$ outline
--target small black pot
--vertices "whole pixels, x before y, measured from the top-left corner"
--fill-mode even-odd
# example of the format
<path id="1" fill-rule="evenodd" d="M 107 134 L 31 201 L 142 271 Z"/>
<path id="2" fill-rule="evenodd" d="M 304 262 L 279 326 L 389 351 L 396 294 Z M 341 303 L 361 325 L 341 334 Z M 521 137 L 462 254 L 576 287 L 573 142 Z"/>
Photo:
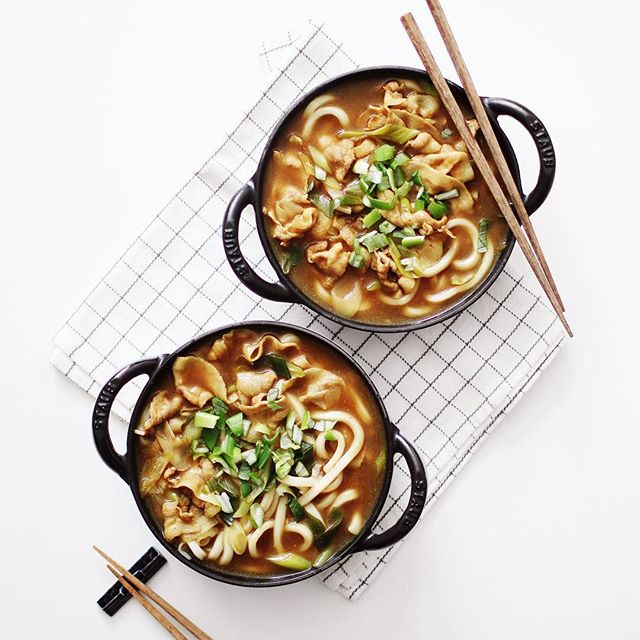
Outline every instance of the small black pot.
<path id="1" fill-rule="evenodd" d="M 283 323 L 273 322 L 248 322 L 223 327 L 203 335 L 182 346 L 173 353 L 133 363 L 114 375 L 103 387 L 95 403 L 92 422 L 94 440 L 99 453 L 106 465 L 118 474 L 129 486 L 143 519 L 161 544 L 176 558 L 191 568 L 210 578 L 235 585 L 259 587 L 284 585 L 314 576 L 356 552 L 382 548 L 394 544 L 406 536 L 417 523 L 425 504 L 427 493 L 427 479 L 424 466 L 416 450 L 390 421 L 380 395 L 364 371 L 350 356 L 323 337 L 311 331 Z M 378 499 L 370 516 L 357 536 L 320 568 L 312 568 L 297 573 L 267 576 L 249 576 L 225 572 L 213 564 L 185 558 L 175 546 L 166 541 L 161 530 L 146 506 L 139 490 L 136 449 L 134 432 L 159 380 L 168 373 L 177 357 L 191 353 L 204 344 L 210 343 L 227 332 L 239 328 L 248 328 L 258 332 L 282 330 L 320 341 L 327 350 L 335 352 L 357 371 L 372 394 L 383 422 L 386 438 L 386 469 Z M 411 477 L 411 492 L 408 505 L 399 520 L 390 529 L 376 535 L 371 531 L 387 498 L 392 475 L 394 453 L 405 458 Z M 122 455 L 115 451 L 109 433 L 109 417 L 111 408 L 118 393 L 127 382 L 144 373 L 149 379 L 136 402 L 128 428 L 126 453 Z"/>
<path id="2" fill-rule="evenodd" d="M 265 170 L 272 156 L 275 141 L 288 124 L 314 97 L 352 80 L 401 78 L 418 79 L 429 78 L 425 71 L 402 67 L 376 67 L 359 70 L 342 75 L 322 84 L 300 98 L 280 120 L 267 141 L 255 174 L 233 197 L 226 210 L 223 226 L 223 237 L 226 256 L 232 268 L 242 283 L 259 296 L 275 301 L 301 303 L 339 324 L 362 330 L 385 332 L 409 331 L 434 325 L 454 317 L 473 303 L 491 286 L 503 269 L 513 249 L 516 240 L 510 231 L 507 237 L 506 246 L 483 282 L 449 307 L 430 317 L 400 324 L 372 324 L 342 317 L 317 303 L 294 284 L 283 271 L 272 248 L 262 211 Z M 515 181 L 523 197 L 527 212 L 531 214 L 540 207 L 547 197 L 553 184 L 556 167 L 555 153 L 548 132 L 537 116 L 524 106 L 508 99 L 485 97 L 482 101 Z M 538 179 L 535 188 L 525 197 L 522 193 L 518 163 L 510 142 L 498 124 L 498 116 L 510 116 L 522 124 L 535 142 L 540 164 Z M 263 280 L 251 267 L 242 254 L 238 237 L 238 230 L 241 213 L 250 204 L 254 209 L 258 233 L 265 253 L 277 275 L 278 281 L 274 283 Z M 469 105 L 465 92 L 458 84 L 447 81 L 459 105 Z"/>

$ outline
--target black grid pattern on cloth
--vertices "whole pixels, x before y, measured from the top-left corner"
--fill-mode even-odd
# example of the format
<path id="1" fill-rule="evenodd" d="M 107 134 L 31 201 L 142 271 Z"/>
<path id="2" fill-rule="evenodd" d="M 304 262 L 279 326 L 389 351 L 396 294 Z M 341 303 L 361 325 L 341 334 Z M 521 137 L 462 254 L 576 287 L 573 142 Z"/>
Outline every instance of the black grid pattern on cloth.
<path id="1" fill-rule="evenodd" d="M 305 91 L 328 78 L 358 66 L 321 26 L 312 25 L 307 33 L 295 37 L 289 33 L 282 43 L 263 48 L 262 55 L 268 62 L 275 51 L 280 61 L 287 50 L 290 57 L 252 108 L 205 163 L 165 206 L 88 296 L 56 336 L 53 364 L 94 397 L 117 369 L 139 358 L 171 351 L 201 332 L 235 321 L 257 319 L 279 320 L 310 328 L 328 337 L 351 354 L 371 377 L 382 396 L 393 421 L 413 441 L 425 461 L 430 482 L 428 504 L 430 508 L 481 441 L 513 405 L 556 353 L 562 341 L 562 332 L 553 315 L 517 272 L 508 267 L 485 296 L 464 313 L 441 325 L 416 332 L 379 335 L 345 328 L 300 306 L 264 301 L 239 285 L 222 252 L 221 223 L 226 202 L 254 172 L 268 132 L 287 107 Z M 322 577 L 325 584 L 352 599 L 358 598 L 392 554 L 394 548 L 352 556 Z M 381 531 L 396 521 L 410 496 L 409 476 L 404 464 L 396 460 L 389 497 L 374 530 Z M 267 280 L 275 277 L 259 243 L 254 217 L 245 214 L 241 221 L 240 237 L 245 255 L 256 271 Z M 126 421 L 144 382 L 136 379 L 123 388 L 113 408 Z"/>

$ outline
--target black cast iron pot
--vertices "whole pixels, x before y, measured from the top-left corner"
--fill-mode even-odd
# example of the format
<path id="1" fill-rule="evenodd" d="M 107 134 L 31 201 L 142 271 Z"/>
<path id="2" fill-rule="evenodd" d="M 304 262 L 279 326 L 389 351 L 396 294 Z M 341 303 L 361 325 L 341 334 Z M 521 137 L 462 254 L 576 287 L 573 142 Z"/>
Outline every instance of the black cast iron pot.
<path id="1" fill-rule="evenodd" d="M 454 317 L 473 303 L 493 284 L 509 259 L 515 243 L 514 235 L 509 231 L 506 244 L 486 278 L 481 284 L 450 306 L 431 316 L 400 324 L 372 324 L 342 317 L 319 304 L 294 284 L 283 271 L 271 245 L 262 211 L 265 171 L 272 157 L 275 142 L 281 132 L 286 130 L 291 120 L 302 111 L 310 100 L 321 94 L 352 80 L 370 79 L 383 80 L 394 78 L 424 79 L 429 77 L 424 71 L 406 67 L 377 67 L 358 70 L 342 75 L 322 84 L 299 99 L 282 118 L 269 136 L 254 176 L 237 192 L 228 205 L 223 224 L 223 235 L 225 252 L 230 265 L 242 283 L 259 296 L 275 301 L 301 303 L 330 319 L 343 325 L 358 329 L 386 332 L 408 331 L 428 327 Z M 554 180 L 556 165 L 554 149 L 546 128 L 535 114 L 517 102 L 501 98 L 484 97 L 482 101 L 515 181 L 523 197 L 527 212 L 531 214 L 540 207 L 548 195 Z M 498 122 L 498 116 L 510 116 L 522 124 L 535 142 L 540 164 L 537 183 L 529 195 L 522 194 L 519 167 L 513 148 Z M 258 233 L 266 256 L 277 274 L 278 281 L 274 283 L 265 281 L 252 268 L 242 254 L 238 237 L 239 220 L 243 210 L 250 205 L 254 208 Z M 463 89 L 455 83 L 447 81 L 458 103 L 468 108 L 469 104 Z"/>
<path id="2" fill-rule="evenodd" d="M 103 387 L 95 403 L 92 422 L 95 444 L 104 462 L 128 484 L 141 514 L 147 525 L 158 540 L 173 556 L 191 568 L 212 579 L 243 586 L 276 586 L 296 582 L 318 574 L 355 552 L 378 549 L 394 544 L 406 536 L 416 524 L 425 504 L 427 493 L 427 479 L 424 466 L 417 452 L 390 421 L 380 395 L 364 371 L 350 356 L 323 337 L 311 331 L 283 323 L 273 322 L 247 322 L 223 327 L 203 335 L 182 346 L 173 353 L 135 362 L 115 374 Z M 193 352 L 205 343 L 209 344 L 228 331 L 241 328 L 253 329 L 257 332 L 285 331 L 320 341 L 328 351 L 332 351 L 356 370 L 371 393 L 381 417 L 386 438 L 386 467 L 378 499 L 370 516 L 357 536 L 321 567 L 295 573 L 267 576 L 234 574 L 219 568 L 213 564 L 185 558 L 174 545 L 166 541 L 161 530 L 146 506 L 139 490 L 135 430 L 159 380 L 170 372 L 176 358 Z M 393 458 L 396 453 L 405 458 L 411 476 L 411 491 L 409 502 L 400 519 L 390 528 L 380 533 L 372 534 L 372 528 L 379 516 L 388 493 L 393 469 Z M 149 379 L 136 402 L 128 428 L 125 454 L 121 455 L 114 449 L 109 432 L 110 411 L 117 394 L 126 383 L 140 375 L 148 375 Z"/>

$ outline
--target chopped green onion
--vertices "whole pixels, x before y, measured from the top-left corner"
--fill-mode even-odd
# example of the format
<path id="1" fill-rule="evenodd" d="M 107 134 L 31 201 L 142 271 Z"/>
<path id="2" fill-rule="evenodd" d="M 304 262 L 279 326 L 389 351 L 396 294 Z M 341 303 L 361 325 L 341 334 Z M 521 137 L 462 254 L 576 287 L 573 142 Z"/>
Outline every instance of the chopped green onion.
<path id="1" fill-rule="evenodd" d="M 339 206 L 342 207 L 349 206 L 358 205 L 362 204 L 362 200 L 358 190 L 358 194 L 350 194 L 348 193 L 339 199 Z"/>
<path id="2" fill-rule="evenodd" d="M 377 210 L 373 209 L 367 215 L 366 214 L 362 220 L 363 226 L 368 228 L 371 227 L 381 219 L 382 215 Z"/>
<path id="3" fill-rule="evenodd" d="M 379 473 L 385 468 L 386 462 L 386 453 L 384 449 L 382 449 L 376 458 L 375 462 L 374 463 L 376 467 L 377 472 Z"/>
<path id="4" fill-rule="evenodd" d="M 307 465 L 313 461 L 313 457 L 314 445 L 311 443 L 303 441 L 298 449 L 294 455 L 295 460 L 302 463 L 303 465 Z"/>
<path id="5" fill-rule="evenodd" d="M 438 194 L 435 195 L 434 198 L 441 201 L 451 199 L 459 196 L 459 192 L 458 189 L 454 189 Z"/>
<path id="6" fill-rule="evenodd" d="M 410 156 L 403 152 L 399 152 L 393 160 L 390 165 L 393 170 L 405 164 L 411 160 Z"/>
<path id="7" fill-rule="evenodd" d="M 293 515 L 296 522 L 299 522 L 305 517 L 306 513 L 305 509 L 302 507 L 297 499 L 294 495 L 290 495 L 288 501 L 288 505 Z"/>
<path id="8" fill-rule="evenodd" d="M 273 411 L 277 411 L 283 408 L 281 405 L 274 401 L 267 401 L 267 407 Z"/>
<path id="9" fill-rule="evenodd" d="M 224 439 L 221 446 L 221 453 L 228 456 L 233 456 L 234 450 L 236 446 L 236 442 L 232 435 L 227 434 Z"/>
<path id="10" fill-rule="evenodd" d="M 403 198 L 408 194 L 411 188 L 411 183 L 407 181 L 404 181 L 401 186 L 397 189 L 396 194 L 398 197 Z"/>
<path id="11" fill-rule="evenodd" d="M 327 176 L 327 172 L 322 168 L 316 165 L 314 169 L 314 174 L 316 179 L 320 181 L 324 181 L 325 180 Z"/>
<path id="12" fill-rule="evenodd" d="M 370 253 L 376 250 L 387 246 L 389 242 L 385 234 L 376 232 L 373 236 L 361 239 L 361 243 L 365 246 Z"/>
<path id="13" fill-rule="evenodd" d="M 356 254 L 355 252 L 351 252 L 348 260 L 348 264 L 354 268 L 359 269 L 364 266 L 364 257 L 360 254 Z"/>
<path id="14" fill-rule="evenodd" d="M 301 378 L 305 376 L 305 371 L 301 367 L 290 362 L 288 365 L 292 377 L 297 378 Z"/>
<path id="15" fill-rule="evenodd" d="M 209 413 L 202 411 L 196 411 L 194 418 L 194 423 L 195 427 L 203 428 L 212 429 L 216 426 L 218 422 L 219 416 Z"/>
<path id="16" fill-rule="evenodd" d="M 250 476 L 250 469 L 248 465 L 246 464 L 242 464 L 239 469 L 238 472 L 238 477 L 242 480 L 249 480 Z"/>
<path id="17" fill-rule="evenodd" d="M 254 465 L 257 461 L 257 456 L 256 451 L 255 449 L 251 449 L 243 452 L 242 455 L 243 458 L 248 465 Z"/>
<path id="18" fill-rule="evenodd" d="M 294 469 L 295 472 L 298 477 L 309 477 L 309 472 L 304 464 L 300 461 L 298 461 L 295 466 Z"/>
<path id="19" fill-rule="evenodd" d="M 308 176 L 307 180 L 306 193 L 308 194 L 312 192 L 315 186 L 315 182 L 312 176 Z"/>
<path id="20" fill-rule="evenodd" d="M 424 184 L 423 183 L 420 175 L 418 171 L 416 171 L 412 174 L 411 179 L 411 181 L 416 185 L 424 188 Z"/>
<path id="21" fill-rule="evenodd" d="M 313 567 L 319 568 L 325 564 L 331 558 L 334 553 L 334 549 L 330 547 L 323 550 L 316 558 L 313 563 Z"/>
<path id="22" fill-rule="evenodd" d="M 394 185 L 396 190 L 400 188 L 404 184 L 405 180 L 404 173 L 400 167 L 396 167 L 392 172 Z"/>
<path id="23" fill-rule="evenodd" d="M 313 427 L 314 422 L 311 417 L 309 410 L 305 410 L 301 423 L 301 427 L 303 430 L 309 428 Z"/>
<path id="24" fill-rule="evenodd" d="M 453 137 L 454 133 L 451 129 L 447 128 L 444 128 L 441 132 L 441 137 L 445 139 L 449 139 L 449 138 Z"/>
<path id="25" fill-rule="evenodd" d="M 325 439 L 329 441 L 336 441 L 337 439 L 334 432 L 332 430 L 328 430 L 324 432 Z"/>
<path id="26" fill-rule="evenodd" d="M 249 516 L 251 523 L 256 530 L 263 524 L 264 520 L 264 509 L 259 503 L 255 503 L 250 506 L 249 512 Z"/>
<path id="27" fill-rule="evenodd" d="M 338 508 L 332 508 L 329 514 L 327 525 L 323 533 L 315 537 L 315 544 L 317 548 L 321 550 L 327 547 L 333 537 L 337 532 L 343 520 L 343 512 Z"/>
<path id="28" fill-rule="evenodd" d="M 328 217 L 332 217 L 335 209 L 336 204 L 334 200 L 323 194 L 311 194 L 308 196 L 308 200 Z"/>
<path id="29" fill-rule="evenodd" d="M 393 159 L 395 155 L 395 148 L 388 144 L 383 144 L 375 149 L 372 158 L 374 162 L 387 162 Z"/>
<path id="30" fill-rule="evenodd" d="M 278 388 L 274 387 L 270 389 L 269 389 L 265 398 L 269 401 L 274 401 L 278 399 L 279 397 L 279 393 Z"/>
<path id="31" fill-rule="evenodd" d="M 366 174 L 369 169 L 369 163 L 367 158 L 362 158 L 357 160 L 354 164 L 352 169 L 354 173 L 359 174 Z"/>
<path id="32" fill-rule="evenodd" d="M 287 415 L 285 423 L 285 429 L 287 429 L 287 431 L 291 431 L 295 423 L 295 414 L 291 409 Z"/>
<path id="33" fill-rule="evenodd" d="M 383 173 L 379 168 L 375 166 L 371 166 L 368 172 L 367 177 L 372 184 L 376 185 L 382 183 Z"/>
<path id="34" fill-rule="evenodd" d="M 487 219 L 482 219 L 479 224 L 479 231 L 477 249 L 477 253 L 485 253 L 488 249 L 488 245 L 487 232 L 491 222 Z"/>
<path id="35" fill-rule="evenodd" d="M 302 430 L 299 426 L 295 425 L 294 424 L 292 431 L 291 438 L 293 442 L 297 445 L 300 445 L 302 441 L 303 434 Z"/>
<path id="36" fill-rule="evenodd" d="M 473 278 L 473 274 L 469 273 L 463 275 L 459 274 L 455 274 L 451 276 L 450 281 L 453 286 L 459 286 L 468 282 Z"/>
<path id="37" fill-rule="evenodd" d="M 234 510 L 231 504 L 230 498 L 227 493 L 223 491 L 217 496 L 217 500 L 221 508 L 224 513 L 233 513 Z"/>
<path id="38" fill-rule="evenodd" d="M 387 220 L 384 220 L 379 226 L 379 231 L 385 234 L 388 234 L 394 231 L 397 227 L 393 224 Z"/>
<path id="39" fill-rule="evenodd" d="M 290 450 L 280 449 L 272 452 L 272 457 L 275 463 L 275 470 L 278 478 L 282 479 L 288 475 L 293 465 L 294 460 L 293 455 Z"/>
<path id="40" fill-rule="evenodd" d="M 416 199 L 416 200 L 413 204 L 413 208 L 414 212 L 417 211 L 423 211 L 425 208 L 425 204 L 424 200 L 420 199 Z"/>
<path id="41" fill-rule="evenodd" d="M 304 249 L 299 243 L 292 243 L 284 254 L 281 265 L 284 273 L 287 274 L 290 272 L 291 268 L 299 263 L 302 258 Z"/>
<path id="42" fill-rule="evenodd" d="M 433 201 L 428 204 L 427 209 L 430 215 L 436 220 L 440 220 L 447 212 L 447 206 L 442 203 Z"/>
<path id="43" fill-rule="evenodd" d="M 262 469 L 270 458 L 271 454 L 271 447 L 265 444 L 264 441 L 259 441 L 256 446 L 256 461 L 258 469 Z"/>
<path id="44" fill-rule="evenodd" d="M 244 435 L 243 418 L 244 418 L 243 414 L 240 412 L 226 419 L 226 424 L 230 430 L 235 436 L 239 436 Z"/>
<path id="45" fill-rule="evenodd" d="M 273 353 L 267 354 L 267 358 L 273 371 L 280 377 L 285 379 L 289 379 L 292 377 L 286 360 L 280 356 Z"/>
<path id="46" fill-rule="evenodd" d="M 363 202 L 364 206 L 372 209 L 391 210 L 395 207 L 396 201 L 395 197 L 388 201 L 374 198 L 369 195 L 365 195 L 363 198 Z"/>
<path id="47" fill-rule="evenodd" d="M 408 271 L 415 271 L 418 267 L 418 262 L 416 256 L 409 256 L 411 257 L 402 258 L 399 263 Z"/>
<path id="48" fill-rule="evenodd" d="M 418 235 L 403 238 L 401 242 L 402 246 L 406 248 L 413 248 L 422 245 L 424 241 L 424 236 Z"/>
<path id="49" fill-rule="evenodd" d="M 224 522 L 227 526 L 231 526 L 233 523 L 233 515 L 230 513 L 221 512 L 220 514 L 219 512 L 219 516 Z"/>
<path id="50" fill-rule="evenodd" d="M 216 428 L 212 429 L 207 428 L 202 430 L 202 438 L 210 452 L 216 447 L 219 436 L 220 430 Z"/>
<path id="51" fill-rule="evenodd" d="M 301 571 L 309 569 L 311 567 L 311 563 L 305 558 L 299 555 L 289 552 L 273 556 L 268 556 L 266 559 L 275 564 L 282 567 L 297 571 Z"/>

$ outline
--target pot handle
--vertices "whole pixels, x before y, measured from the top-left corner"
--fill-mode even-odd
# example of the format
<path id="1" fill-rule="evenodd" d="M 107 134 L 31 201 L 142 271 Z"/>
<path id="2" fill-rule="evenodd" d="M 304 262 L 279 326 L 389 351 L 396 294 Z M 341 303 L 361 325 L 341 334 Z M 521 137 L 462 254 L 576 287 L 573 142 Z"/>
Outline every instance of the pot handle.
<path id="1" fill-rule="evenodd" d="M 137 376 L 144 374 L 151 376 L 164 360 L 165 356 L 143 360 L 135 362 L 116 373 L 102 388 L 95 402 L 92 420 L 92 428 L 95 444 L 102 459 L 108 467 L 117 473 L 125 482 L 129 483 L 126 461 L 126 455 L 122 455 L 116 452 L 109 434 L 109 419 L 111 408 L 117 395 L 124 385 Z"/>
<path id="2" fill-rule="evenodd" d="M 243 186 L 231 199 L 225 212 L 223 224 L 223 241 L 225 253 L 230 266 L 242 283 L 259 296 L 279 302 L 293 302 L 294 298 L 290 291 L 280 282 L 271 283 L 264 280 L 254 271 L 242 254 L 238 237 L 240 217 L 245 208 L 249 205 L 255 203 L 255 185 L 250 181 Z"/>
<path id="3" fill-rule="evenodd" d="M 378 534 L 371 533 L 355 546 L 354 552 L 380 549 L 395 544 L 407 535 L 417 523 L 425 506 L 428 486 L 426 472 L 422 460 L 413 445 L 395 428 L 394 436 L 393 453 L 398 453 L 405 458 L 410 472 L 411 482 L 411 492 L 408 504 L 399 520 L 390 528 Z"/>
<path id="4" fill-rule="evenodd" d="M 512 117 L 525 127 L 536 145 L 540 167 L 537 182 L 534 188 L 524 199 L 524 203 L 529 214 L 531 214 L 541 206 L 549 194 L 554 181 L 556 169 L 556 158 L 554 148 L 547 129 L 537 116 L 523 105 L 509 99 L 488 97 L 482 99 L 485 107 L 494 118 L 503 115 Z"/>

